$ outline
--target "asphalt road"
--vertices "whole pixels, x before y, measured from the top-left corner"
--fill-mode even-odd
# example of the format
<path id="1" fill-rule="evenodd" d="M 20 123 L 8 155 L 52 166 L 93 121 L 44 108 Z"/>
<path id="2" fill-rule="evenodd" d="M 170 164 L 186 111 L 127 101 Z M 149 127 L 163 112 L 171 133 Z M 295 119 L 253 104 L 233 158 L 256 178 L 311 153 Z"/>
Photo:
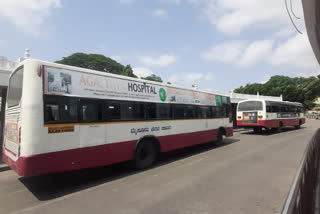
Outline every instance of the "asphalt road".
<path id="1" fill-rule="evenodd" d="M 126 163 L 86 170 L 44 176 L 21 178 L 12 171 L 0 172 L 0 213 L 69 213 L 122 213 L 130 214 L 143 213 L 147 214 L 194 213 L 204 214 L 209 213 L 232 213 L 241 214 L 280 213 L 284 202 L 306 146 L 316 129 L 320 127 L 320 121 L 310 120 L 299 131 L 289 127 L 284 133 L 274 134 L 268 133 L 254 134 L 250 131 L 235 132 L 234 137 L 225 139 L 224 145 L 218 147 L 211 143 L 163 154 L 154 168 L 143 171 L 136 172 Z"/>

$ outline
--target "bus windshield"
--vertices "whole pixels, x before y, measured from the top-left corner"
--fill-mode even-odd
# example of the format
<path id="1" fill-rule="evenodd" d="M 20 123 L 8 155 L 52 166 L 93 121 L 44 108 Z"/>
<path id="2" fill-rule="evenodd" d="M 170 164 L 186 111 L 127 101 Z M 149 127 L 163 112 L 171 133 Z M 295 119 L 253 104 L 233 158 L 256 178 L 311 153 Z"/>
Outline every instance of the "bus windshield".
<path id="1" fill-rule="evenodd" d="M 22 93 L 23 75 L 23 67 L 21 67 L 15 72 L 14 72 L 9 81 L 9 85 L 8 94 L 7 104 L 9 108 L 15 106 L 19 105 L 21 99 Z"/>
<path id="2" fill-rule="evenodd" d="M 245 111 L 260 110 L 260 111 L 263 110 L 263 106 L 261 101 L 249 101 L 241 103 L 240 103 L 238 107 L 238 111 Z"/>

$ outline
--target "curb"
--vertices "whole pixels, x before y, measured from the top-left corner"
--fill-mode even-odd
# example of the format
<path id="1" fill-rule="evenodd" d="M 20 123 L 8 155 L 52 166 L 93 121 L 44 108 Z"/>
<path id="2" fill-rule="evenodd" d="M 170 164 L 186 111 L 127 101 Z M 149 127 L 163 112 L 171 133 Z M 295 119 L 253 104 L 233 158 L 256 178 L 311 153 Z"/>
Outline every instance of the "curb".
<path id="1" fill-rule="evenodd" d="M 11 169 L 8 165 L 4 164 L 0 164 L 0 172 L 6 171 Z"/>

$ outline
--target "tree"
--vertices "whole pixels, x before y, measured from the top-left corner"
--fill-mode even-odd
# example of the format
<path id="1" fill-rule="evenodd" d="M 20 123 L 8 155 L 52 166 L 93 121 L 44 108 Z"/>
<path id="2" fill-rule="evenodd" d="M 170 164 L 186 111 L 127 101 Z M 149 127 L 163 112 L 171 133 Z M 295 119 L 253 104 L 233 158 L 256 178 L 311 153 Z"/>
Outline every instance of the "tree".
<path id="1" fill-rule="evenodd" d="M 278 96 L 283 95 L 283 99 L 287 101 L 298 102 L 303 103 L 307 109 L 311 109 L 315 106 L 314 101 L 316 98 L 320 96 L 320 77 L 307 77 L 309 78 L 299 77 L 292 78 L 285 76 L 272 76 L 267 82 L 263 84 L 255 83 L 251 84 L 247 84 L 245 87 L 241 86 L 233 91 L 237 93 L 248 94 L 255 94 L 260 93 L 260 95 L 271 96 Z"/>
<path id="2" fill-rule="evenodd" d="M 116 74 L 133 77 L 137 77 L 133 73 L 132 69 L 130 65 L 124 66 L 121 64 L 110 58 L 103 55 L 97 54 L 96 54 L 75 53 L 67 57 L 63 57 L 63 59 L 55 62 L 57 63 L 74 66 L 84 68 L 91 69 L 104 72 Z"/>
<path id="3" fill-rule="evenodd" d="M 126 65 L 124 68 L 124 70 L 123 75 L 131 77 L 136 77 L 134 78 L 138 77 L 134 74 L 132 69 L 130 65 Z"/>
<path id="4" fill-rule="evenodd" d="M 161 77 L 158 76 L 154 74 L 151 75 L 144 78 L 141 79 L 143 79 L 151 81 L 160 82 L 162 83 L 163 82 L 161 78 Z"/>

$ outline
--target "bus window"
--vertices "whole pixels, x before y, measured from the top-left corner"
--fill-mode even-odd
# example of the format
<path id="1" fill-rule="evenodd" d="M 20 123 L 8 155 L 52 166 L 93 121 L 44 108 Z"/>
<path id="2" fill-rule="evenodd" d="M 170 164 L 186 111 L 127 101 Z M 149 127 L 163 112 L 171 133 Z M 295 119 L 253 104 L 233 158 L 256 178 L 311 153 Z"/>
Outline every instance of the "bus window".
<path id="1" fill-rule="evenodd" d="M 280 105 L 278 103 L 274 102 L 271 103 L 272 112 L 275 113 L 280 112 Z"/>
<path id="2" fill-rule="evenodd" d="M 272 111 L 272 106 L 270 102 L 268 101 L 266 101 L 266 112 L 271 113 Z"/>
<path id="3" fill-rule="evenodd" d="M 183 119 L 184 117 L 184 106 L 182 105 L 174 105 L 174 118 L 177 119 Z"/>
<path id="4" fill-rule="evenodd" d="M 107 113 L 107 117 L 109 121 L 118 120 L 122 119 L 121 118 L 121 113 L 120 102 L 108 102 L 107 107 L 106 105 Z"/>
<path id="5" fill-rule="evenodd" d="M 172 118 L 171 105 L 169 104 L 156 104 L 157 106 L 157 117 L 160 119 L 170 119 Z"/>
<path id="6" fill-rule="evenodd" d="M 46 107 L 46 121 L 49 122 L 58 121 L 60 120 L 59 113 L 60 115 L 59 110 L 59 105 L 55 104 L 47 104 Z"/>
<path id="7" fill-rule="evenodd" d="M 146 104 L 147 112 L 147 118 L 150 119 L 160 119 L 157 114 L 157 108 L 156 103 L 148 103 Z"/>
<path id="8" fill-rule="evenodd" d="M 145 105 L 144 103 L 136 102 L 128 102 L 128 106 L 127 117 L 128 120 L 144 120 L 145 118 Z"/>
<path id="9" fill-rule="evenodd" d="M 55 96 L 46 96 L 44 100 L 45 104 L 45 123 L 49 123 L 56 122 L 60 123 L 67 122 L 77 122 L 78 120 L 77 100 L 78 99 L 74 98 Z"/>
<path id="10" fill-rule="evenodd" d="M 19 105 L 22 95 L 23 77 L 23 67 L 21 67 L 15 72 L 14 72 L 9 81 L 9 86 L 8 93 L 7 104 L 8 108 Z"/>
<path id="11" fill-rule="evenodd" d="M 191 105 L 189 106 L 185 106 L 184 113 L 184 118 L 186 118 L 191 119 L 195 117 L 195 107 Z"/>
<path id="12" fill-rule="evenodd" d="M 97 102 L 85 101 L 81 101 L 81 105 L 80 109 L 81 113 L 81 120 L 84 122 L 97 122 L 102 121 L 102 104 Z"/>
<path id="13" fill-rule="evenodd" d="M 217 107 L 213 106 L 211 108 L 212 114 L 212 118 L 217 118 Z"/>
<path id="14" fill-rule="evenodd" d="M 287 106 L 285 105 L 281 105 L 280 107 L 280 111 L 283 112 L 288 112 Z"/>
<path id="15" fill-rule="evenodd" d="M 241 103 L 240 103 L 238 107 L 238 111 L 250 111 L 257 110 L 261 111 L 263 110 L 263 106 L 261 101 L 249 101 Z"/>
<path id="16" fill-rule="evenodd" d="M 200 117 L 198 117 L 203 119 L 207 118 L 211 118 L 211 111 L 209 107 L 205 106 L 200 106 L 199 109 Z"/>

